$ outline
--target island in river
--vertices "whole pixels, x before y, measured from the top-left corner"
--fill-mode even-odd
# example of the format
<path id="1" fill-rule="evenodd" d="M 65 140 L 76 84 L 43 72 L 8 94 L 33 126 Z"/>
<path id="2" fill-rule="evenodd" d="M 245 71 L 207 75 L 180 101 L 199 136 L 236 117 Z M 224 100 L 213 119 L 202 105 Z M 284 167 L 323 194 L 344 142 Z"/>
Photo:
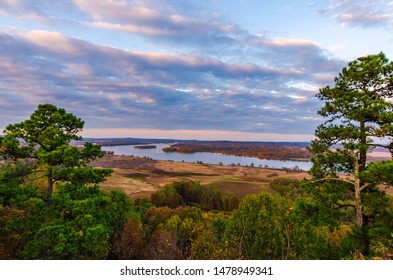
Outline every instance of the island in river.
<path id="1" fill-rule="evenodd" d="M 155 145 L 137 145 L 133 147 L 136 149 L 155 149 L 158 147 Z"/>
<path id="2" fill-rule="evenodd" d="M 187 154 L 192 153 L 206 152 L 245 157 L 251 157 L 260 159 L 275 160 L 286 160 L 309 161 L 311 157 L 310 153 L 307 149 L 309 143 L 297 142 L 242 142 L 220 141 L 196 141 L 194 142 L 181 142 L 173 144 L 168 147 L 163 149 L 164 152 L 174 152 Z"/>

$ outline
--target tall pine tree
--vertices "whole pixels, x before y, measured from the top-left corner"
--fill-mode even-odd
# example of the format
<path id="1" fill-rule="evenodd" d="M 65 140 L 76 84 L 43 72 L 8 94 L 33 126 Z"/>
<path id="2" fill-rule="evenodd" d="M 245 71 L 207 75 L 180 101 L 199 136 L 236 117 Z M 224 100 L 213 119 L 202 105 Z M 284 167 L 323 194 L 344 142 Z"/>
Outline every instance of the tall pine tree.
<path id="1" fill-rule="evenodd" d="M 82 140 L 79 134 L 83 128 L 84 122 L 72 114 L 67 112 L 63 109 L 50 104 L 41 104 L 36 111 L 33 112 L 30 118 L 20 123 L 8 125 L 4 131 L 5 136 L 0 139 L 0 156 L 11 161 L 16 162 L 22 159 L 28 159 L 35 163 L 35 172 L 47 178 L 47 203 L 51 201 L 54 183 L 61 181 L 71 182 L 77 184 L 82 185 L 90 183 L 98 183 L 104 180 L 112 171 L 108 169 L 94 169 L 88 166 L 87 163 L 103 155 L 100 146 L 89 143 L 85 143 L 84 147 L 81 150 L 74 146 L 70 145 L 71 140 Z"/>
<path id="2" fill-rule="evenodd" d="M 311 173 L 317 181 L 340 181 L 352 188 L 353 194 L 352 203 L 346 205 L 354 208 L 356 215 L 356 224 L 362 228 L 364 221 L 362 199 L 362 191 L 374 189 L 380 183 L 386 183 L 386 171 L 391 169 L 391 162 L 380 163 L 376 165 L 368 165 L 367 155 L 375 148 L 380 147 L 387 148 L 393 155 L 393 104 L 391 99 L 393 95 L 393 63 L 388 61 L 384 53 L 361 57 L 349 63 L 335 79 L 335 86 L 322 88 L 317 96 L 320 100 L 325 101 L 325 106 L 317 113 L 328 119 L 318 127 L 315 134 L 317 138 L 312 143 L 310 150 L 314 155 Z M 339 173 L 349 174 L 347 177 L 339 177 Z M 371 169 L 374 176 L 370 176 Z M 382 179 L 377 181 L 378 176 Z"/>

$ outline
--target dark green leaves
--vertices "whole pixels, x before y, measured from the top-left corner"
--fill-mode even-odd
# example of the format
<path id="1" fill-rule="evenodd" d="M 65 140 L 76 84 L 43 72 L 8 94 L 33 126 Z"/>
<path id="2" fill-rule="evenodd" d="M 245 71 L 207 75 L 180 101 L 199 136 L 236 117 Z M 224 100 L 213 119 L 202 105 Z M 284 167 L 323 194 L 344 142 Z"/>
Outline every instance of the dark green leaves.
<path id="1" fill-rule="evenodd" d="M 35 162 L 37 173 L 44 174 L 48 179 L 48 201 L 50 201 L 54 182 L 72 182 L 78 185 L 95 184 L 103 181 L 111 173 L 108 169 L 97 170 L 86 166 L 90 161 L 103 156 L 100 146 L 89 143 L 85 143 L 84 147 L 80 148 L 70 145 L 71 140 L 82 140 L 79 134 L 82 130 L 84 122 L 72 114 L 67 112 L 63 109 L 50 104 L 38 105 L 38 109 L 26 120 L 20 123 L 8 125 L 5 131 L 5 135 L 0 142 L 0 156 L 15 162 L 21 159 L 28 159 Z"/>
<path id="2" fill-rule="evenodd" d="M 357 158 L 360 168 L 358 172 L 365 171 L 368 153 L 377 146 L 386 147 L 393 147 L 393 104 L 388 98 L 393 97 L 393 63 L 388 61 L 384 53 L 357 58 L 349 63 L 335 79 L 335 86 L 322 88 L 317 96 L 320 100 L 325 101 L 325 105 L 318 113 L 327 119 L 323 124 L 318 127 L 315 134 L 317 138 L 312 143 L 310 150 L 314 155 L 314 164 L 319 166 L 312 169 L 324 170 L 329 174 L 337 166 L 335 172 L 353 173 L 353 164 L 351 158 Z M 391 142 L 387 144 L 381 144 L 382 140 Z"/>

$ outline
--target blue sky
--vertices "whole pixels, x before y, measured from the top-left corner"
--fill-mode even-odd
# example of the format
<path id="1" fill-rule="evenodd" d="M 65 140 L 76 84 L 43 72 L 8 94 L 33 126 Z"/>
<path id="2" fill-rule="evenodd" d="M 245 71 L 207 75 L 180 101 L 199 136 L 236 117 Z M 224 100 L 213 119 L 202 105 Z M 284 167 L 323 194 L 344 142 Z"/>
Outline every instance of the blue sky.
<path id="1" fill-rule="evenodd" d="M 255 0 L 177 0 L 169 1 L 147 0 L 0 0 L 0 129 L 4 129 L 6 125 L 24 120 L 42 103 L 50 103 L 63 108 L 85 120 L 84 137 L 137 137 L 228 140 L 291 141 L 310 140 L 317 125 L 324 121 L 316 113 L 323 104 L 314 97 L 319 88 L 332 84 L 334 78 L 349 61 L 361 56 L 383 52 L 391 59 L 393 55 L 393 1 L 279 0 L 275 1 Z"/>

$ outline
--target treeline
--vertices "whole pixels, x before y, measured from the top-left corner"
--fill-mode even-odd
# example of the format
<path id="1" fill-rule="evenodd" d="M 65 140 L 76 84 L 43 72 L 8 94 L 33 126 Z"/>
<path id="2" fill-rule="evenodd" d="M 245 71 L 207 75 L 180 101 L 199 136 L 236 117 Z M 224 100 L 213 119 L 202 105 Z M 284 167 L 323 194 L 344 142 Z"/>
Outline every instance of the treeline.
<path id="1" fill-rule="evenodd" d="M 277 160 L 308 160 L 311 156 L 305 144 L 273 143 L 247 142 L 230 142 L 203 141 L 199 142 L 191 142 L 174 144 L 162 150 L 166 152 L 189 153 L 203 152 L 220 153 L 228 155 L 251 157 L 256 157 L 260 159 Z"/>

